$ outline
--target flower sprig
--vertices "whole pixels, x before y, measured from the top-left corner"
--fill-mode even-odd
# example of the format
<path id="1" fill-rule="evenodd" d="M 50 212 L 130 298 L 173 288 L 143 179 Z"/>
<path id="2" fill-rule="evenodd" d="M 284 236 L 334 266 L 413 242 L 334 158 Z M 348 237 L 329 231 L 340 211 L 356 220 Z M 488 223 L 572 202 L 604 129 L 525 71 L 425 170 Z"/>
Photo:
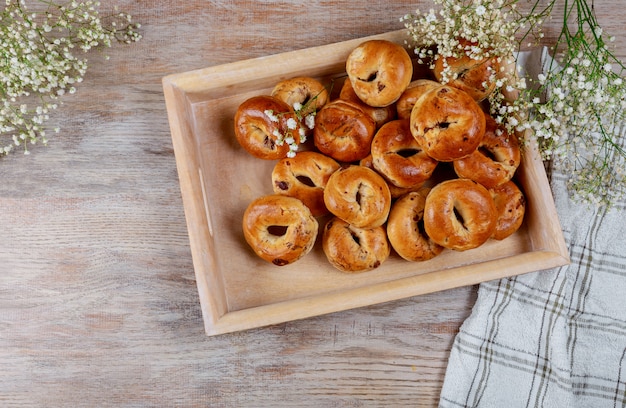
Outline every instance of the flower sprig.
<path id="1" fill-rule="evenodd" d="M 286 143 L 289 147 L 287 157 L 291 158 L 295 157 L 300 144 L 305 143 L 307 139 L 307 130 L 312 131 L 315 126 L 315 119 L 317 112 L 317 104 L 318 94 L 309 99 L 303 103 L 297 102 L 292 104 L 293 111 L 287 112 L 275 112 L 272 110 L 267 110 L 263 112 L 272 122 L 279 123 L 281 115 L 295 115 L 295 118 L 289 117 L 286 123 L 286 129 L 282 132 L 277 128 L 273 130 L 273 134 L 276 138 L 276 145 L 281 146 Z M 295 136 L 297 131 L 297 140 Z"/>
<path id="2" fill-rule="evenodd" d="M 32 1 L 31 5 L 38 11 L 30 11 L 24 0 L 5 0 L 5 6 L 0 12 L 0 95 L 2 99 L 0 106 L 0 153 L 5 155 L 20 146 L 25 154 L 29 153 L 28 144 L 48 143 L 48 136 L 45 124 L 49 119 L 50 112 L 58 108 L 62 96 L 76 92 L 76 85 L 82 82 L 88 67 L 87 58 L 75 55 L 77 51 L 84 53 L 99 47 L 110 47 L 113 41 L 128 43 L 139 41 L 142 37 L 137 31 L 141 25 L 132 22 L 131 15 L 117 11 L 110 15 L 100 15 L 98 10 L 100 3 L 94 0 L 57 2 L 45 0 Z"/>
<path id="3" fill-rule="evenodd" d="M 599 205 L 611 205 L 626 197 L 626 135 L 624 126 L 626 122 L 626 85 L 623 78 L 625 70 L 624 64 L 615 56 L 609 47 L 614 38 L 606 38 L 590 6 L 583 0 L 566 2 L 562 21 L 570 21 L 574 15 L 577 23 L 573 28 L 565 24 L 554 48 L 555 59 L 544 74 L 539 76 L 536 86 L 527 89 L 525 100 L 532 100 L 533 105 L 531 126 L 546 160 L 553 160 L 568 176 L 567 185 L 577 199 Z"/>
<path id="4" fill-rule="evenodd" d="M 510 131 L 531 129 L 545 160 L 552 160 L 569 179 L 567 185 L 573 198 L 597 205 L 612 205 L 626 196 L 626 150 L 625 146 L 626 86 L 623 80 L 624 66 L 609 49 L 607 40 L 587 0 L 565 0 L 562 18 L 562 30 L 555 44 L 551 48 L 556 63 L 536 79 L 517 77 L 516 62 L 512 58 L 525 45 L 543 37 L 542 26 L 545 19 L 552 18 L 557 0 L 543 1 L 535 0 L 528 12 L 522 13 L 517 8 L 518 0 L 432 0 L 440 9 L 406 15 L 401 18 L 409 32 L 409 38 L 420 61 L 434 66 L 436 59 L 466 56 L 476 60 L 494 58 L 501 68 L 490 79 L 496 83 L 495 91 L 488 97 L 490 113 Z M 455 79 L 453 71 L 444 72 L 442 82 Z"/>
<path id="5" fill-rule="evenodd" d="M 293 117 L 289 117 L 286 122 L 285 129 L 280 129 L 280 126 L 275 128 L 272 133 L 276 138 L 275 144 L 282 147 L 285 143 L 289 146 L 289 150 L 286 156 L 291 158 L 295 157 L 297 151 L 300 143 L 306 142 L 306 133 L 303 127 L 299 125 L 297 120 Z M 287 114 L 284 112 L 275 112 L 272 110 L 265 110 L 264 113 L 272 122 L 280 123 L 280 116 Z M 297 139 L 295 133 L 297 131 Z"/>

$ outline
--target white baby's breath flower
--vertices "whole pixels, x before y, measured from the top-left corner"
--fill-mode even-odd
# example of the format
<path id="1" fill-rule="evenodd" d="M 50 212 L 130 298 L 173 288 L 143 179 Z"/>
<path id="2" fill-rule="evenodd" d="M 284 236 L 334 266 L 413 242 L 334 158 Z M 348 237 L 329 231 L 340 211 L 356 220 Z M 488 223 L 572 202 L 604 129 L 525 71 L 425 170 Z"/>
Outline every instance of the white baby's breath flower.
<path id="1" fill-rule="evenodd" d="M 289 118 L 287 121 L 287 128 L 290 130 L 295 130 L 297 127 L 297 121 L 293 118 Z"/>
<path id="2" fill-rule="evenodd" d="M 307 115 L 305 118 L 305 124 L 310 130 L 314 129 L 315 125 L 315 115 L 311 114 L 312 115 Z"/>
<path id="3" fill-rule="evenodd" d="M 273 110 L 264 110 L 264 114 L 273 122 L 278 122 L 279 120 L 278 116 L 275 114 Z"/>
<path id="4" fill-rule="evenodd" d="M 41 13 L 29 13 L 25 0 L 5 0 L 6 5 L 0 12 L 0 66 L 0 87 L 2 98 L 0 113 L 0 143 L 0 154 L 6 154 L 12 151 L 14 146 L 24 146 L 24 154 L 29 152 L 25 145 L 47 142 L 44 124 L 49 118 L 48 113 L 57 108 L 59 98 L 76 91 L 74 84 L 81 83 L 87 69 L 87 60 L 74 55 L 74 49 L 88 50 L 101 45 L 109 46 L 114 39 L 123 42 L 137 41 L 142 37 L 135 31 L 139 25 L 130 24 L 127 15 L 123 13 L 105 22 L 100 19 L 97 9 L 99 2 L 91 0 L 74 1 L 69 9 L 62 3 L 46 1 L 46 11 Z M 116 19 L 122 19 L 127 22 L 116 29 L 111 24 Z"/>

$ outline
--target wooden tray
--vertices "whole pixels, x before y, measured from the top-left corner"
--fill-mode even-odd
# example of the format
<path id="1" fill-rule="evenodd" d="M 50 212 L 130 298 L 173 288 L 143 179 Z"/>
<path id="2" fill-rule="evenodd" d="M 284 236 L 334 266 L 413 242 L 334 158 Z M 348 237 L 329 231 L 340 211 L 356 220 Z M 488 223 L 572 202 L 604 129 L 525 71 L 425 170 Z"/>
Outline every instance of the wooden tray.
<path id="1" fill-rule="evenodd" d="M 526 148 L 517 178 L 527 195 L 527 214 L 523 227 L 512 236 L 500 242 L 490 241 L 479 248 L 464 252 L 446 251 L 431 261 L 415 263 L 405 261 L 395 254 L 377 270 L 353 275 L 340 273 L 328 263 L 318 242 L 311 253 L 295 264 L 279 267 L 266 263 L 255 256 L 245 243 L 241 226 L 242 215 L 249 202 L 258 196 L 272 192 L 270 176 L 274 163 L 253 158 L 239 147 L 234 137 L 233 118 L 239 103 L 254 95 L 268 93 L 279 80 L 300 75 L 312 76 L 324 80 L 345 75 L 345 60 L 350 51 L 368 38 L 384 38 L 403 44 L 407 34 L 402 30 L 380 35 L 172 75 L 163 78 L 164 93 L 171 130 L 199 295 L 207 334 L 214 335 L 269 325 L 443 290 L 563 265 L 570 261 L 543 165 L 535 149 Z"/>

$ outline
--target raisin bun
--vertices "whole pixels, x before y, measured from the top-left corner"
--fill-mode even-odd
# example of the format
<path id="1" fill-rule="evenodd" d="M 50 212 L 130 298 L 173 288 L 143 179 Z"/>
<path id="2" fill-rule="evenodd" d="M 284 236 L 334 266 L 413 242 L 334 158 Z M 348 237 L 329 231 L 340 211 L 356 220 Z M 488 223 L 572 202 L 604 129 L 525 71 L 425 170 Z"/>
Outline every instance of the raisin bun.
<path id="1" fill-rule="evenodd" d="M 368 40 L 356 47 L 349 55 L 346 62 L 346 71 L 355 92 L 362 101 L 373 107 L 381 107 L 390 105 L 397 101 L 400 96 L 406 89 L 412 80 L 413 66 L 410 56 L 403 46 L 387 40 Z"/>
<path id="2" fill-rule="evenodd" d="M 438 81 L 446 83 L 462 90 L 469 94 L 474 100 L 481 101 L 485 99 L 495 90 L 496 84 L 496 78 L 500 70 L 495 58 L 492 57 L 488 58 L 475 59 L 464 53 L 459 57 L 440 57 L 436 59 L 433 71 L 434 76 Z M 461 41 L 460 46 L 470 50 L 472 43 L 465 41 Z M 447 79 L 443 77 L 447 75 Z"/>
<path id="3" fill-rule="evenodd" d="M 274 160 L 286 157 L 290 151 L 290 146 L 286 143 L 281 142 L 280 138 L 292 137 L 297 145 L 300 141 L 300 123 L 292 108 L 285 102 L 269 95 L 261 95 L 249 98 L 240 104 L 235 114 L 234 123 L 235 136 L 240 145 L 249 153 L 258 158 L 268 160 Z"/>
<path id="4" fill-rule="evenodd" d="M 271 194 L 259 197 L 250 203 L 244 212 L 243 221 L 243 233 L 246 241 L 252 249 L 260 258 L 277 266 L 283 266 L 294 263 L 310 252 L 314 245 L 318 232 L 319 226 L 317 221 L 308 208 L 298 199 L 287 196 Z"/>
<path id="5" fill-rule="evenodd" d="M 509 181 L 505 183 L 489 190 L 494 200 L 498 215 L 496 228 L 492 237 L 497 240 L 505 239 L 514 233 L 521 227 L 525 214 L 526 202 L 524 194 L 514 181 Z"/>
<path id="6" fill-rule="evenodd" d="M 432 240 L 426 233 L 424 229 L 423 222 L 425 203 L 429 191 L 428 187 L 417 191 L 408 193 L 398 199 L 393 205 L 387 223 L 387 232 L 388 238 L 392 247 L 403 259 L 414 262 L 419 262 L 429 260 L 440 254 L 444 248 Z"/>
<path id="7" fill-rule="evenodd" d="M 521 154 L 518 140 L 516 135 L 508 133 L 504 127 L 497 124 L 495 120 L 490 115 L 486 115 L 486 131 L 484 136 L 477 149 L 472 153 L 465 157 L 454 161 L 453 166 L 456 173 L 459 177 L 471 179 L 478 182 L 488 188 L 492 188 L 503 184 L 512 179 L 521 161 Z"/>
<path id="8" fill-rule="evenodd" d="M 380 226 L 373 228 L 360 228 L 350 224 L 334 216 L 324 227 L 322 238 L 322 248 L 330 264 L 340 271 L 350 273 L 364 272 L 380 267 L 388 258 L 390 254 L 390 247 L 384 226 Z"/>
<path id="9" fill-rule="evenodd" d="M 497 219 L 497 210 L 493 199 L 489 191 L 481 185 L 473 181 L 464 179 L 450 179 L 442 182 L 433 187 L 426 199 L 424 211 L 424 227 L 427 235 L 436 243 L 446 248 L 459 251 L 463 251 L 479 247 L 489 239 L 495 231 Z"/>
<path id="10" fill-rule="evenodd" d="M 324 191 L 324 202 L 331 213 L 345 221 L 359 228 L 372 228 L 380 226 L 387 220 L 391 205 L 391 194 L 386 181 L 372 169 L 358 165 L 349 165 L 341 168 L 331 175 Z"/>
<path id="11" fill-rule="evenodd" d="M 410 123 L 408 119 L 398 119 L 385 124 L 376 133 L 372 142 L 371 153 L 375 169 L 394 185 L 403 188 L 411 188 L 422 184 L 431 177 L 438 164 L 436 160 L 428 156 L 412 135 L 410 129 Z"/>
<path id="12" fill-rule="evenodd" d="M 355 103 L 339 99 L 335 99 L 324 106 L 318 113 L 316 117 L 314 131 L 314 145 L 320 152 L 341 162 L 355 162 L 369 155 L 371 142 L 376 131 L 376 122 Z"/>
<path id="13" fill-rule="evenodd" d="M 428 91 L 436 87 L 442 86 L 439 82 L 428 79 L 418 79 L 410 83 L 409 87 L 405 91 L 400 97 L 396 103 L 397 118 L 401 119 L 409 119 L 415 102 Z"/>
<path id="14" fill-rule="evenodd" d="M 291 196 L 300 199 L 311 211 L 315 217 L 327 214 L 328 211 L 324 203 L 324 190 L 330 177 L 340 166 L 336 161 L 329 157 L 317 152 L 311 151 L 302 151 L 292 158 L 285 158 L 277 162 L 272 172 L 272 181 L 273 189 L 276 194 Z"/>
<path id="15" fill-rule="evenodd" d="M 438 161 L 449 162 L 468 156 L 477 149 L 485 133 L 486 123 L 485 115 L 476 101 L 465 92 L 450 86 L 442 86 L 430 90 L 417 100 L 412 110 L 410 120 L 412 134 L 428 155 Z"/>
<path id="16" fill-rule="evenodd" d="M 343 84 L 339 95 L 339 99 L 345 100 L 359 105 L 363 111 L 373 118 L 378 128 L 380 128 L 383 124 L 395 119 L 397 115 L 396 108 L 396 104 L 394 104 L 382 107 L 373 107 L 363 102 L 356 94 L 349 79 L 345 80 Z"/>

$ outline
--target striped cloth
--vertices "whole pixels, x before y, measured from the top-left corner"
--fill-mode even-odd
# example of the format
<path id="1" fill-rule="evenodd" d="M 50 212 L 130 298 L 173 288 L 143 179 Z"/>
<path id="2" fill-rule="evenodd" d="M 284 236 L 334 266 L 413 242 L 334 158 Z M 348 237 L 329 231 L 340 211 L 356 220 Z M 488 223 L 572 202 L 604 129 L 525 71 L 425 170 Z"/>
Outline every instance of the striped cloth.
<path id="1" fill-rule="evenodd" d="M 565 184 L 566 176 L 552 169 L 551 183 L 556 205 L 571 259 L 569 266 L 483 283 L 479 287 L 477 300 L 471 314 L 462 325 L 452 346 L 440 399 L 440 408 L 475 407 L 515 408 L 520 407 L 612 407 L 626 407 L 626 202 L 619 203 L 611 210 L 590 208 L 583 204 L 577 204 L 568 199 Z"/>

